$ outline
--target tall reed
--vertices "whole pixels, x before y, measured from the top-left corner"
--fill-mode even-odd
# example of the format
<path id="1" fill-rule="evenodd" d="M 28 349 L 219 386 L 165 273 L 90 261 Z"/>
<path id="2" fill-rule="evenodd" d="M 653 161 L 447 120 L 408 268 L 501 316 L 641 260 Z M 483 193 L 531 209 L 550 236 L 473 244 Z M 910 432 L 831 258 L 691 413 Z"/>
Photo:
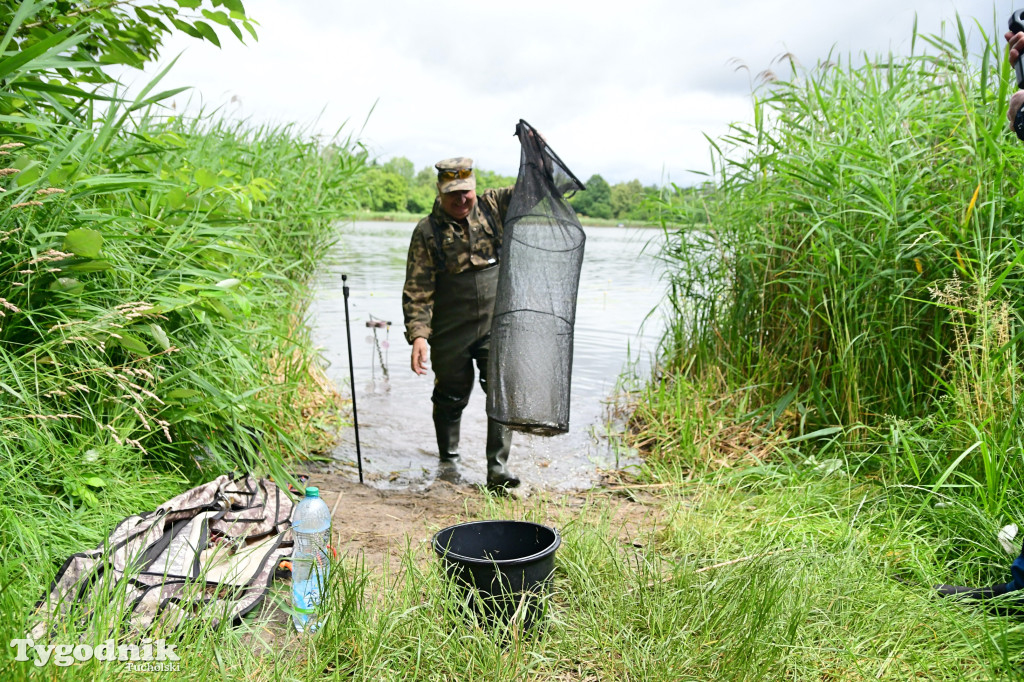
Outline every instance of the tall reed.
<path id="1" fill-rule="evenodd" d="M 912 35 L 910 55 L 836 59 L 805 69 L 789 54 L 778 62 L 786 77 L 769 74 L 754 93 L 754 123 L 733 125 L 728 136 L 713 142 L 715 173 L 699 196 L 709 221 L 690 227 L 666 227 L 669 239 L 662 255 L 671 269 L 671 295 L 678 313 L 667 339 L 668 366 L 694 373 L 722 372 L 771 422 L 789 416 L 792 436 L 844 433 L 862 454 L 874 452 L 892 420 L 936 420 L 950 426 L 932 440 L 924 473 L 902 452 L 890 462 L 919 483 L 963 475 L 967 485 L 987 487 L 990 498 L 997 501 L 1008 461 L 1021 457 L 1015 434 L 1020 432 L 1017 387 L 1023 286 L 1018 231 L 1024 216 L 1020 196 L 1024 150 L 1008 130 L 1005 114 L 1012 78 L 1000 29 L 965 28 L 957 17 L 954 37 Z M 954 280 L 964 293 L 954 305 L 941 295 Z M 1001 331 L 993 335 L 991 311 L 999 311 Z M 688 224 L 682 209 L 675 223 Z M 956 459 L 976 442 L 971 455 Z"/>
<path id="2" fill-rule="evenodd" d="M 0 89 L 5 110 L 0 123 L 0 415 L 0 564 L 24 568 L 3 592 L 24 608 L 5 617 L 24 619 L 50 577 L 68 555 L 99 544 L 120 518 L 153 507 L 191 483 L 233 469 L 248 469 L 287 481 L 286 458 L 306 454 L 309 445 L 300 402 L 319 363 L 305 321 L 309 277 L 335 238 L 334 222 L 351 208 L 366 154 L 355 140 L 341 135 L 325 141 L 289 126 L 257 128 L 200 118 L 186 119 L 153 107 L 176 93 L 158 91 L 156 81 L 130 102 L 112 91 L 53 85 L 67 75 L 62 57 L 79 42 L 73 28 L 48 43 L 49 49 L 0 55 L 5 74 Z M 17 18 L 29 24 L 44 3 L 26 3 Z M 33 95 L 31 88 L 44 81 L 54 86 Z"/>

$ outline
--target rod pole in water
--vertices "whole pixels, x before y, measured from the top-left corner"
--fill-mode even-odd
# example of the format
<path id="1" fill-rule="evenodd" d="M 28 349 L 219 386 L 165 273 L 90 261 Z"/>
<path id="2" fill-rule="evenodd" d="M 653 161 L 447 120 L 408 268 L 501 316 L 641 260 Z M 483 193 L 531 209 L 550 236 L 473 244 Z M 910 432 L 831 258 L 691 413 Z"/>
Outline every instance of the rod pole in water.
<path id="1" fill-rule="evenodd" d="M 353 408 L 353 417 L 355 441 L 357 456 L 357 462 L 359 477 L 359 482 L 363 484 L 363 474 L 359 436 L 356 403 L 356 395 L 352 354 L 352 345 L 350 327 L 348 302 L 349 296 L 349 287 L 347 283 L 347 275 L 342 273 L 344 303 L 345 309 L 346 332 L 348 347 L 348 358 L 350 370 L 350 379 L 351 393 Z"/>

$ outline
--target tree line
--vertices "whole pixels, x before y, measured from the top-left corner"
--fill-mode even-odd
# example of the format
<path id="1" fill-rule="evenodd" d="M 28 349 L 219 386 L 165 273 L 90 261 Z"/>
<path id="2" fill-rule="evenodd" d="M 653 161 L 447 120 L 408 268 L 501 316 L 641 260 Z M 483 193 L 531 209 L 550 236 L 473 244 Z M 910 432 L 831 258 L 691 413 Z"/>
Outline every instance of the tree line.
<path id="1" fill-rule="evenodd" d="M 645 186 L 637 179 L 610 185 L 600 174 L 594 174 L 585 183 L 587 189 L 574 194 L 568 201 L 579 215 L 599 219 L 646 222 L 657 222 L 666 204 L 675 205 L 692 193 L 692 188 L 681 188 L 674 185 L 663 187 L 652 185 Z M 365 188 L 361 200 L 361 208 L 368 211 L 388 213 L 399 212 L 426 214 L 431 210 L 436 196 L 436 170 L 431 166 L 426 166 L 417 172 L 412 161 L 404 157 L 396 157 L 384 162 L 373 162 L 365 178 Z M 476 167 L 477 192 L 492 188 L 514 185 L 516 178 Z"/>

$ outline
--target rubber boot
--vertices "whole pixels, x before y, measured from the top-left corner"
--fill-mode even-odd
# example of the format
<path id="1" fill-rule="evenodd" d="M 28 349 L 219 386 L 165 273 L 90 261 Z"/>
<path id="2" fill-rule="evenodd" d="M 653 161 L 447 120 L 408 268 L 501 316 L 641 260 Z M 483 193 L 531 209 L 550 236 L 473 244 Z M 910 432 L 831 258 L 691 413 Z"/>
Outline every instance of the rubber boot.
<path id="1" fill-rule="evenodd" d="M 493 490 L 503 490 L 520 486 L 520 479 L 510 472 L 507 467 L 507 461 L 511 446 L 511 430 L 507 427 L 492 419 L 488 419 L 486 452 L 487 464 L 487 488 Z"/>
<path id="2" fill-rule="evenodd" d="M 459 446 L 460 428 L 461 417 L 454 420 L 448 418 L 435 408 L 433 412 L 433 418 L 437 440 L 439 457 L 442 462 L 453 462 L 458 460 L 459 456 L 458 450 Z"/>

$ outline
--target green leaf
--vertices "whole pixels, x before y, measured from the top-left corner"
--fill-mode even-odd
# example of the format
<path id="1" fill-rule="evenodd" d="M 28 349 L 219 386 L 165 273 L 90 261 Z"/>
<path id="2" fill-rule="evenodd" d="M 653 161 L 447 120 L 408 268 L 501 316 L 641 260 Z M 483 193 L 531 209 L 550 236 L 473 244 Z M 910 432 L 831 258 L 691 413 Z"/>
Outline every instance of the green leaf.
<path id="1" fill-rule="evenodd" d="M 246 297 L 236 294 L 233 297 L 241 312 L 243 317 L 247 318 L 251 317 L 252 307 L 249 301 Z"/>
<path id="2" fill-rule="evenodd" d="M 195 21 L 193 24 L 196 30 L 200 32 L 205 39 L 219 47 L 220 47 L 219 39 L 214 29 L 208 24 L 202 21 Z"/>
<path id="3" fill-rule="evenodd" d="M 205 188 L 211 188 L 218 185 L 218 176 L 214 173 L 204 168 L 200 168 L 196 170 L 195 179 L 199 186 Z"/>
<path id="4" fill-rule="evenodd" d="M 14 178 L 18 187 L 24 187 L 36 182 L 40 177 L 42 173 L 42 166 L 37 163 L 25 164 L 25 168 Z M 19 163 L 14 163 L 12 167 L 19 168 Z"/>
<path id="5" fill-rule="evenodd" d="M 179 7 L 189 9 L 197 9 L 202 5 L 202 0 L 176 0 Z"/>
<path id="6" fill-rule="evenodd" d="M 66 266 L 65 269 L 78 273 L 86 273 L 107 270 L 113 267 L 109 261 L 103 260 L 92 260 L 90 261 Z"/>
<path id="7" fill-rule="evenodd" d="M 43 6 L 44 2 L 33 0 L 27 0 L 19 4 L 17 11 L 11 14 L 9 10 L 5 11 L 4 16 L 4 23 L 7 25 L 6 32 L 0 42 L 0 54 L 6 53 L 8 46 L 23 23 L 27 20 L 35 16 Z"/>
<path id="8" fill-rule="evenodd" d="M 202 14 L 208 19 L 224 26 L 231 26 L 232 23 L 225 12 L 221 11 L 210 11 L 203 8 Z"/>
<path id="9" fill-rule="evenodd" d="M 101 488 L 106 485 L 105 481 L 101 478 L 96 476 L 92 476 L 87 478 L 83 481 L 85 484 L 95 488 Z"/>
<path id="10" fill-rule="evenodd" d="M 86 91 L 72 85 L 63 85 L 51 83 L 20 80 L 18 85 L 21 91 L 47 92 L 57 94 L 61 94 L 78 99 L 117 102 L 117 98 L 103 95 L 99 93 Z"/>
<path id="11" fill-rule="evenodd" d="M 106 175 L 90 176 L 83 177 L 75 183 L 74 190 L 76 194 L 93 193 L 107 193 L 122 190 L 143 190 L 160 184 L 154 177 L 140 177 L 127 173 L 110 173 Z"/>
<path id="12" fill-rule="evenodd" d="M 199 397 L 203 394 L 201 392 L 193 389 L 176 389 L 169 392 L 165 397 L 167 400 L 179 400 Z"/>
<path id="13" fill-rule="evenodd" d="M 221 4 L 233 13 L 238 13 L 242 15 L 241 17 L 234 17 L 237 18 L 244 18 L 244 12 L 245 12 L 243 4 L 241 0 L 222 0 Z"/>
<path id="14" fill-rule="evenodd" d="M 177 147 L 183 149 L 187 147 L 187 141 L 179 134 L 172 131 L 167 131 L 160 134 L 157 139 L 160 144 Z"/>
<path id="15" fill-rule="evenodd" d="M 202 34 L 197 29 L 185 22 L 175 18 L 171 18 L 172 24 L 181 31 L 190 36 L 199 39 L 203 38 Z"/>
<path id="16" fill-rule="evenodd" d="M 120 338 L 113 339 L 123 348 L 137 354 L 146 355 L 150 353 L 149 349 L 143 341 L 137 337 L 131 334 L 119 331 L 118 335 Z"/>
<path id="17" fill-rule="evenodd" d="M 220 316 L 229 321 L 233 321 L 235 318 L 234 314 L 221 300 L 212 299 L 204 301 L 205 307 Z"/>
<path id="18" fill-rule="evenodd" d="M 86 228 L 77 228 L 67 233 L 64 242 L 64 250 L 88 258 L 98 258 L 103 242 L 103 236 L 98 232 L 94 230 Z"/>
<path id="19" fill-rule="evenodd" d="M 219 288 L 229 289 L 234 287 L 240 284 L 242 282 L 236 278 L 229 278 L 220 281 L 214 285 Z"/>
<path id="20" fill-rule="evenodd" d="M 805 434 L 783 441 L 787 444 L 791 444 L 807 440 L 826 437 L 829 436 L 844 432 L 844 428 L 840 426 L 822 428 L 810 433 Z"/>
<path id="21" fill-rule="evenodd" d="M 75 295 L 82 293 L 84 291 L 85 285 L 78 280 L 66 277 L 61 277 L 52 282 L 49 287 L 49 290 L 62 292 Z"/>
<path id="22" fill-rule="evenodd" d="M 51 172 L 48 178 L 48 185 L 58 187 L 64 184 L 78 169 L 77 164 L 65 164 Z"/>
<path id="23" fill-rule="evenodd" d="M 151 105 L 174 96 L 189 89 L 189 86 L 185 86 L 161 92 L 145 99 L 138 99 L 126 110 L 126 114 L 121 119 L 122 124 L 128 113 L 140 109 L 145 108 Z"/>
<path id="24" fill-rule="evenodd" d="M 181 188 L 174 188 L 167 193 L 164 197 L 163 202 L 169 209 L 178 209 L 185 205 L 187 198 L 187 194 L 185 190 Z"/>
<path id="25" fill-rule="evenodd" d="M 2 389 L 13 396 L 18 400 L 23 402 L 24 398 L 10 386 L 0 381 L 0 389 Z"/>
<path id="26" fill-rule="evenodd" d="M 74 494 L 77 498 L 78 496 L 87 506 L 94 507 L 98 505 L 98 499 L 88 488 L 81 486 L 76 486 Z"/>
<path id="27" fill-rule="evenodd" d="M 99 60 L 101 64 L 122 64 L 141 68 L 144 62 L 139 55 L 116 42 L 109 42 L 104 44 L 104 52 L 100 53 Z"/>
<path id="28" fill-rule="evenodd" d="M 6 78 L 10 73 L 35 60 L 50 50 L 65 52 L 69 51 L 71 47 L 85 39 L 87 35 L 84 31 L 78 36 L 69 39 L 69 35 L 76 29 L 72 27 L 52 35 L 32 45 L 26 49 L 13 51 L 13 55 L 5 59 L 0 59 L 0 79 Z"/>
<path id="29" fill-rule="evenodd" d="M 267 201 L 268 196 L 263 190 L 259 183 L 251 182 L 247 187 L 254 200 L 259 201 Z"/>
<path id="30" fill-rule="evenodd" d="M 149 325 L 150 332 L 157 344 L 164 350 L 169 350 L 170 346 L 169 338 L 160 325 L 155 323 Z"/>

